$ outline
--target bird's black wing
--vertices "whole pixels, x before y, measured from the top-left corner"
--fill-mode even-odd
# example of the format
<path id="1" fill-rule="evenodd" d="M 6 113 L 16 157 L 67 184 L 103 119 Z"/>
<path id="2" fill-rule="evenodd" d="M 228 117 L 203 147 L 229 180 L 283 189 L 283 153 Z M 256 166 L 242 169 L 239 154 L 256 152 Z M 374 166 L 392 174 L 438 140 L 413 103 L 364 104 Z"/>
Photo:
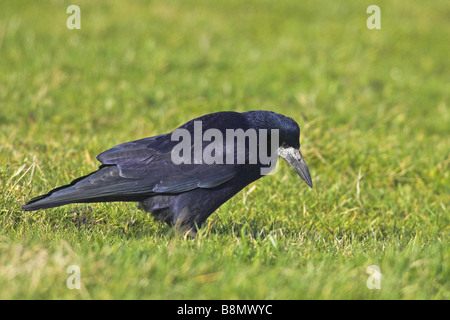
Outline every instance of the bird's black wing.
<path id="1" fill-rule="evenodd" d="M 228 165 L 214 164 L 210 165 L 184 164 L 175 164 L 171 158 L 171 153 L 173 146 L 178 142 L 170 140 L 170 134 L 158 136 L 130 142 L 119 145 L 100 154 L 97 158 L 104 166 L 113 168 L 112 170 L 117 174 L 116 181 L 116 185 L 108 188 L 110 192 L 122 194 L 136 194 L 175 193 L 183 192 L 197 188 L 213 188 L 229 180 L 236 175 L 236 167 L 232 165 Z M 92 177 L 90 182 L 94 185 L 98 183 Z"/>
<path id="2" fill-rule="evenodd" d="M 23 208 L 27 210 L 34 210 L 58 206 L 69 203 L 82 202 L 127 201 L 140 201 L 149 196 L 157 194 L 176 194 L 198 188 L 213 188 L 233 178 L 237 174 L 236 166 L 215 164 L 210 165 L 182 164 L 176 165 L 171 159 L 171 149 L 177 142 L 171 141 L 169 134 L 123 143 L 100 154 L 97 158 L 102 164 L 97 171 L 73 181 L 69 184 L 55 189 L 46 194 L 30 200 Z"/>

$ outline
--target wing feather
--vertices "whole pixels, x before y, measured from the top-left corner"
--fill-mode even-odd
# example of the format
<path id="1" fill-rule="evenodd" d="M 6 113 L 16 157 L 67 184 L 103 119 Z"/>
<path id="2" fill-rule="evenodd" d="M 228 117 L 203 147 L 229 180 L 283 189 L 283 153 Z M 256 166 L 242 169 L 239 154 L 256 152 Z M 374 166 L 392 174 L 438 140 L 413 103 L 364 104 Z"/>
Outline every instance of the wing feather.
<path id="1" fill-rule="evenodd" d="M 236 167 L 232 165 L 214 164 L 210 165 L 200 164 L 176 164 L 172 162 L 170 153 L 174 145 L 179 142 L 169 140 L 171 136 L 167 134 L 154 137 L 133 141 L 116 146 L 100 154 L 97 158 L 105 167 L 113 169 L 89 176 L 88 180 L 78 187 L 81 189 L 92 189 L 104 193 L 126 195 L 140 194 L 179 193 L 198 188 L 213 188 L 220 185 L 233 178 L 237 173 Z"/>

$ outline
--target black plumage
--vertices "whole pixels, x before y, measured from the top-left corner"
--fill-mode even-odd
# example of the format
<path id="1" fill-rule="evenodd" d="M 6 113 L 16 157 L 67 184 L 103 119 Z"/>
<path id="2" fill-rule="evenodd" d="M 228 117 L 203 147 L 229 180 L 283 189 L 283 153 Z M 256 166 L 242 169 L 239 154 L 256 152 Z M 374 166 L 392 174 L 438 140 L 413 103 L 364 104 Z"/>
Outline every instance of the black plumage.
<path id="1" fill-rule="evenodd" d="M 36 197 L 22 207 L 28 211 L 55 207 L 71 203 L 81 203 L 127 201 L 139 202 L 141 208 L 149 212 L 158 220 L 189 228 L 199 227 L 216 209 L 250 183 L 262 177 L 261 169 L 268 166 L 258 161 L 254 163 L 250 161 L 249 146 L 245 145 L 245 163 L 238 164 L 236 150 L 232 151 L 234 160 L 233 164 L 194 164 L 175 164 L 171 157 L 172 150 L 180 141 L 172 141 L 170 133 L 120 144 L 96 156 L 101 165 L 97 171 L 73 181 L 69 184 L 55 189 L 44 195 Z M 311 177 L 299 150 L 300 146 L 299 142 L 300 130 L 296 122 L 288 117 L 268 111 L 251 111 L 246 113 L 228 112 L 220 112 L 206 115 L 188 122 L 177 129 L 186 129 L 190 134 L 194 135 L 194 121 L 201 121 L 203 130 L 214 128 L 220 131 L 225 138 L 226 129 L 256 129 L 279 129 L 279 155 L 292 165 L 303 180 L 312 188 Z M 211 142 L 203 141 L 201 147 L 202 151 Z M 229 150 L 223 142 L 223 151 L 224 157 Z M 267 142 L 269 150 L 271 141 L 268 137 Z M 193 145 L 190 152 L 192 157 L 194 150 Z M 260 146 L 258 137 L 258 151 Z"/>

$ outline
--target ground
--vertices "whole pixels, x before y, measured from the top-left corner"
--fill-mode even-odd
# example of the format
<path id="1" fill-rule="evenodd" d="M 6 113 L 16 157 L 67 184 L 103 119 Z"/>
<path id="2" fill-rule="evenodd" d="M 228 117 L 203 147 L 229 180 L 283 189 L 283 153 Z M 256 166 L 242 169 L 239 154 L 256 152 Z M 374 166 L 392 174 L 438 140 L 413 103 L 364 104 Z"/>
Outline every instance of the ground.
<path id="1" fill-rule="evenodd" d="M 0 193 L 0 298 L 129 299 L 449 299 L 449 194 L 450 74 L 448 36 L 450 10 L 447 1 L 376 1 L 173 1 L 94 2 L 76 1 L 81 10 L 81 30 L 69 30 L 66 25 L 68 1 L 9 1 L 0 11 Z M 254 182 L 216 211 L 195 238 L 187 237 L 155 221 L 133 203 L 74 205 L 34 212 L 23 212 L 20 207 L 25 201 L 98 168 L 95 155 L 119 143 L 168 132 L 186 121 L 207 113 L 225 110 L 243 111 L 269 109 L 292 117 L 300 124 L 302 153 L 310 170 L 315 188 L 309 189 L 285 162 L 277 174 Z M 380 6 L 381 29 L 367 29 L 368 5 Z M 377 266 L 382 275 L 377 289 L 368 289 L 369 266 Z M 71 266 L 78 266 L 80 289 L 70 289 Z"/>

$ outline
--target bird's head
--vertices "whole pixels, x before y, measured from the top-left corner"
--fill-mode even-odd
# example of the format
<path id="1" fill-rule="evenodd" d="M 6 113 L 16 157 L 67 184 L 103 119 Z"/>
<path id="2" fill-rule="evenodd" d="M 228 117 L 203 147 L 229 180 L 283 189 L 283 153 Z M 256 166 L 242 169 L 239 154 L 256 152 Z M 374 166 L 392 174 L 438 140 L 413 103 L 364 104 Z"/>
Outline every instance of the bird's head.
<path id="1" fill-rule="evenodd" d="M 257 126 L 261 128 L 274 129 L 279 129 L 279 140 L 278 155 L 291 165 L 304 182 L 311 188 L 313 186 L 310 172 L 300 151 L 300 129 L 297 123 L 291 118 L 269 111 L 252 111 L 247 113 L 252 115 L 253 121 L 257 121 Z"/>
<path id="2" fill-rule="evenodd" d="M 280 133 L 280 146 L 278 150 L 279 157 L 281 157 L 291 165 L 301 178 L 311 189 L 313 185 L 309 170 L 302 155 L 300 151 L 300 129 L 297 123 L 292 119 L 283 115 L 279 115 L 280 120 L 281 124 Z"/>

